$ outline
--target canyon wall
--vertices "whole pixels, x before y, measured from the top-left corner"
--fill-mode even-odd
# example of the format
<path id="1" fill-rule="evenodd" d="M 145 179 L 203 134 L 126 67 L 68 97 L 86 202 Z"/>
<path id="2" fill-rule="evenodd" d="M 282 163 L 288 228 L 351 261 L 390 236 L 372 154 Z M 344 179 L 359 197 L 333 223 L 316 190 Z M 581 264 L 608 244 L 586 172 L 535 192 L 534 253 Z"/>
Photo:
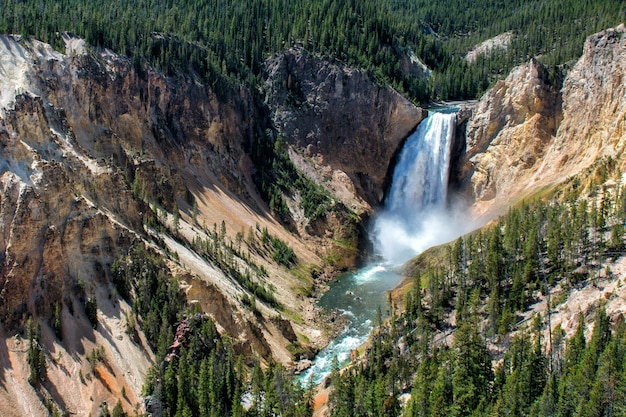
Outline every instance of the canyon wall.
<path id="1" fill-rule="evenodd" d="M 164 260 L 192 304 L 213 318 L 219 331 L 230 335 L 237 352 L 290 365 L 324 345 L 328 337 L 319 321 L 312 296 L 325 272 L 354 266 L 357 257 L 358 217 L 337 209 L 320 222 L 290 231 L 272 217 L 253 180 L 257 168 L 250 155 L 269 127 L 262 108 L 248 89 L 225 84 L 218 95 L 211 86 L 225 80 L 202 80 L 192 75 L 166 76 L 107 50 L 87 48 L 83 40 L 64 34 L 65 54 L 35 40 L 9 35 L 0 38 L 0 415 L 45 415 L 47 401 L 73 413 L 97 414 L 104 400 L 112 404 L 121 398 L 127 412 L 141 406 L 140 389 L 154 354 L 139 325 L 135 337 L 126 331 L 134 309 L 116 292 L 112 265 L 139 245 Z M 275 125 L 291 147 L 289 154 L 302 171 L 323 185 L 339 200 L 362 215 L 381 201 L 394 154 L 422 116 L 421 111 L 391 89 L 377 86 L 364 73 L 291 51 L 271 62 L 265 95 Z M 201 255 L 194 243 L 218 230 L 225 247 L 250 249 L 233 256 L 229 269 L 255 264 L 263 273 L 252 277 L 257 284 L 269 289 L 283 310 L 259 299 L 252 310 L 244 301 L 255 295 L 226 267 Z M 36 390 L 27 382 L 25 323 L 30 316 L 43 326 L 40 341 L 46 352 L 47 381 Z M 259 240 L 264 234 L 280 239 L 296 252 L 297 264 L 289 268 L 277 263 Z M 93 327 L 86 314 L 86 302 L 97 302 L 97 323 Z M 104 355 L 103 366 L 90 364 L 88 357 L 96 350 Z M 284 196 L 293 208 L 300 196 Z M 62 323 L 60 331 L 52 328 L 55 316 Z M 293 346 L 300 346 L 299 358 L 290 353 Z"/>
<path id="2" fill-rule="evenodd" d="M 394 157 L 401 148 L 404 141 L 422 119 L 426 117 L 426 113 L 389 87 L 380 87 L 364 72 L 337 63 L 329 62 L 300 49 L 291 49 L 268 60 L 266 67 L 267 79 L 265 84 L 266 102 L 271 111 L 273 123 L 295 151 L 294 159 L 305 172 L 309 173 L 356 212 L 370 211 L 381 204 L 392 173 Z"/>
<path id="3" fill-rule="evenodd" d="M 534 60 L 514 69 L 506 79 L 498 82 L 480 100 L 472 110 L 466 128 L 465 147 L 453 179 L 454 185 L 472 206 L 475 215 L 494 215 L 518 199 L 560 182 L 588 167 L 600 158 L 612 157 L 624 166 L 623 149 L 625 144 L 626 86 L 624 71 L 626 60 L 626 38 L 623 24 L 618 27 L 590 36 L 585 43 L 583 55 L 566 73 L 562 85 L 538 62 Z"/>
<path id="4" fill-rule="evenodd" d="M 88 50 L 81 40 L 66 36 L 67 54 L 63 54 L 42 43 L 17 36 L 1 36 L 0 41 L 0 185 L 0 304 L 2 381 L 0 415 L 45 415 L 43 404 L 48 400 L 72 412 L 85 411 L 96 414 L 102 401 L 121 399 L 128 410 L 140 403 L 139 394 L 152 357 L 151 348 L 140 331 L 134 340 L 125 331 L 132 309 L 117 293 L 112 281 L 112 263 L 139 243 L 165 259 L 170 249 L 145 222 L 158 216 L 165 225 L 173 212 L 190 213 L 193 202 L 202 208 L 201 220 L 219 222 L 225 217 L 210 214 L 229 210 L 228 201 L 262 217 L 263 205 L 250 178 L 250 163 L 243 147 L 252 140 L 253 113 L 250 96 L 245 92 L 219 100 L 211 89 L 189 77 L 165 77 L 147 67 L 137 70 L 129 60 L 105 50 Z M 200 274 L 189 274 L 185 259 L 170 264 L 171 274 L 187 281 L 186 291 L 211 295 L 201 308 L 215 319 L 220 329 L 229 330 L 242 350 L 253 348 L 267 357 L 272 356 L 271 337 L 260 333 L 239 303 L 237 293 L 217 287 L 216 266 L 206 263 Z M 35 391 L 29 384 L 22 330 L 29 315 L 43 325 L 40 342 L 47 352 L 47 384 Z M 89 367 L 86 356 L 101 348 L 108 367 Z M 97 324 L 93 329 L 86 316 L 86 300 L 97 303 Z M 204 202 L 208 189 L 226 197 L 212 205 Z M 53 315 L 62 323 L 62 341 L 51 330 Z M 284 346 L 276 348 L 276 355 L 285 350 Z"/>

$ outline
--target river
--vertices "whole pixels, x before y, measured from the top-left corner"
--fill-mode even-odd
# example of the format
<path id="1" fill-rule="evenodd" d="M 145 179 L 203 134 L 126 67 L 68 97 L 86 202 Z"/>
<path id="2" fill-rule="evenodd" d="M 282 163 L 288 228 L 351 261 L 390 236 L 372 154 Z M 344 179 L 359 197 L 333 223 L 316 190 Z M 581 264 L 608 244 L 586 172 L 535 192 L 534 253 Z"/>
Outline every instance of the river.
<path id="1" fill-rule="evenodd" d="M 370 235 L 378 259 L 384 260 L 369 265 L 356 272 L 341 276 L 320 299 L 318 303 L 322 309 L 335 310 L 345 318 L 348 324 L 334 340 L 318 354 L 312 366 L 299 377 L 304 385 L 312 378 L 314 383 L 320 383 L 330 372 L 334 356 L 341 367 L 349 361 L 351 352 L 366 341 L 374 327 L 379 308 L 383 318 L 388 316 L 387 292 L 397 286 L 402 277 L 396 271 L 406 261 L 430 247 L 451 240 L 459 235 L 468 228 L 457 212 L 449 207 L 447 201 L 447 188 L 451 146 L 454 135 L 455 118 L 454 109 L 441 109 L 430 113 L 407 140 L 401 152 L 394 172 L 391 186 L 382 211 L 376 215 Z"/>
<path id="2" fill-rule="evenodd" d="M 377 311 L 380 306 L 382 317 L 388 316 L 386 295 L 387 291 L 395 287 L 401 281 L 401 275 L 394 272 L 390 265 L 377 264 L 365 267 L 355 273 L 347 274 L 339 278 L 321 298 L 318 303 L 321 308 L 328 310 L 335 310 L 346 318 L 348 324 L 339 335 L 326 346 L 315 358 L 314 365 L 302 374 L 301 379 L 303 383 L 312 377 L 315 384 L 319 384 L 331 372 L 332 357 L 336 357 L 339 365 L 343 366 L 349 361 L 351 352 L 366 341 L 376 322 Z"/>

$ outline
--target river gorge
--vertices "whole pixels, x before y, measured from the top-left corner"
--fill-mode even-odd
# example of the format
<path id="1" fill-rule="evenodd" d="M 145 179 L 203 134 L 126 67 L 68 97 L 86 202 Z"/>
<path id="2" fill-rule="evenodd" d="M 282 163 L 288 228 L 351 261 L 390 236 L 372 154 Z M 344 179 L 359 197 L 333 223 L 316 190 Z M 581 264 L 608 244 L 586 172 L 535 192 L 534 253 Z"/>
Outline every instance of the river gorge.
<path id="1" fill-rule="evenodd" d="M 428 116 L 407 139 L 394 170 L 392 183 L 383 208 L 374 218 L 370 233 L 375 255 L 364 267 L 355 272 L 341 276 L 319 300 L 319 307 L 328 311 L 334 310 L 348 323 L 340 334 L 318 354 L 312 367 L 302 374 L 301 381 L 306 382 L 312 377 L 314 383 L 320 383 L 330 372 L 335 358 L 338 366 L 348 363 L 352 351 L 364 343 L 379 319 L 383 319 L 390 314 L 387 298 L 387 292 L 397 286 L 403 278 L 399 270 L 403 263 L 432 246 L 451 240 L 469 229 L 468 222 L 464 221 L 458 210 L 448 204 L 448 180 L 451 148 L 456 121 L 455 108 L 443 108 L 430 111 Z"/>

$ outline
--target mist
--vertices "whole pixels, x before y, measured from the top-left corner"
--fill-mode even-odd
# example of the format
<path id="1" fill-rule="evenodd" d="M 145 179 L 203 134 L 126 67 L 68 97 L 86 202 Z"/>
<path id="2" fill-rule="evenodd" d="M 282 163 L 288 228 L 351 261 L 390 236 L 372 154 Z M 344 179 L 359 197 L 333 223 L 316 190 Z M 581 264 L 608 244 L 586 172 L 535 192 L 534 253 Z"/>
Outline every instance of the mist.
<path id="1" fill-rule="evenodd" d="M 375 253 L 381 256 L 387 264 L 398 265 L 402 264 L 431 247 L 448 242 L 475 229 L 478 225 L 466 215 L 463 206 L 459 205 L 455 207 L 441 208 L 420 213 L 408 218 L 393 212 L 383 212 L 376 217 L 371 233 L 373 241 Z"/>

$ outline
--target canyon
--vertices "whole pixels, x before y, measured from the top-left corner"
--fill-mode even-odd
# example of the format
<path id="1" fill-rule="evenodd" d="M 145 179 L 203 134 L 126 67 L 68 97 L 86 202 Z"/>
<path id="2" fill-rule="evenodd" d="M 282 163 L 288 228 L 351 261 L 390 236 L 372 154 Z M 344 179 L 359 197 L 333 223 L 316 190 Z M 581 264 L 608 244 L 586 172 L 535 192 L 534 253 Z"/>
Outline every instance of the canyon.
<path id="1" fill-rule="evenodd" d="M 125 410 L 142 409 L 141 388 L 154 354 L 140 326 L 135 337 L 126 332 L 132 306 L 116 293 L 113 264 L 139 245 L 163 259 L 192 304 L 214 319 L 219 332 L 230 335 L 238 352 L 296 367 L 300 358 L 310 359 L 332 334 L 316 310 L 315 297 L 338 272 L 356 266 L 365 250 L 367 221 L 383 201 L 399 151 L 426 114 L 391 88 L 378 86 L 366 73 L 294 48 L 267 59 L 262 102 L 242 85 L 218 92 L 190 74 L 168 77 L 107 50 L 87 47 L 83 41 L 64 33 L 65 53 L 35 40 L 9 35 L 0 36 L 0 320 L 0 415 L 46 415 L 45 402 L 50 400 L 77 415 L 97 414 L 101 403 L 121 400 Z M 506 79 L 497 82 L 476 104 L 460 108 L 451 164 L 450 187 L 463 201 L 472 218 L 492 219 L 513 203 L 561 183 L 610 157 L 624 169 L 623 149 L 626 142 L 626 36 L 623 25 L 588 37 L 582 57 L 559 80 L 554 78 L 536 59 L 514 69 Z M 303 195 L 282 193 L 291 217 L 288 228 L 273 216 L 254 179 L 259 167 L 252 156 L 272 125 L 285 140 L 291 162 L 342 205 L 313 222 L 307 219 L 299 205 Z M 253 276 L 256 284 L 270 288 L 281 308 L 259 300 L 253 312 L 244 300 L 253 293 L 214 263 L 201 256 L 192 243 L 197 239 L 209 239 L 219 228 L 225 247 L 235 247 L 268 235 L 285 242 L 294 251 L 298 263 L 286 268 L 262 250 L 234 251 L 232 264 L 262 266 L 266 273 Z M 41 342 L 47 353 L 48 382 L 36 390 L 28 383 L 24 326 L 28 315 L 42 323 Z M 82 307 L 91 298 L 97 299 L 97 325 L 93 327 Z M 54 314 L 61 314 L 63 340 L 58 339 L 49 321 Z M 87 357 L 102 348 L 106 360 L 93 366 Z M 301 348 L 297 357 L 292 353 L 294 345 Z"/>
<path id="2" fill-rule="evenodd" d="M 290 232 L 274 218 L 252 179 L 258 169 L 250 155 L 265 138 L 266 123 L 252 93 L 239 86 L 218 94 L 193 76 L 167 77 L 147 67 L 136 68 L 131 61 L 110 51 L 87 48 L 83 41 L 64 33 L 65 54 L 35 40 L 9 35 L 0 38 L 2 87 L 0 99 L 1 177 L 1 250 L 0 311 L 2 327 L 0 413 L 9 416 L 45 414 L 44 404 L 50 401 L 73 413 L 96 414 L 101 404 L 121 399 L 126 410 L 144 407 L 138 397 L 154 353 L 139 325 L 136 336 L 126 330 L 134 312 L 115 287 L 113 265 L 138 246 L 166 260 L 170 275 L 176 277 L 189 302 L 214 320 L 219 331 L 232 337 L 237 352 L 296 366 L 289 346 L 300 345 L 306 358 L 326 343 L 329 336 L 324 320 L 320 320 L 312 297 L 336 271 L 354 266 L 363 231 L 360 222 L 382 197 L 386 173 L 396 148 L 420 120 L 421 111 L 389 88 L 379 87 L 359 71 L 324 64 L 318 57 L 301 57 L 300 64 L 316 68 L 328 81 L 320 94 L 336 100 L 312 109 L 305 122 L 323 130 L 315 157 L 333 180 L 326 185 L 332 191 L 343 186 L 342 200 L 354 207 L 356 214 L 338 207 L 309 225 L 298 206 L 298 195 L 284 195 L 291 207 L 295 232 Z M 232 257 L 237 269 L 257 267 L 253 288 L 268 288 L 277 304 L 258 301 L 249 308 L 251 289 L 201 255 L 192 243 L 218 236 L 223 249 L 261 240 L 261 236 L 284 243 L 296 253 L 297 263 L 287 268 L 273 260 L 264 247 L 251 248 Z M 353 156 L 359 154 L 358 148 L 369 139 L 373 152 L 351 166 L 349 157 L 336 162 L 335 140 L 345 129 L 326 120 L 337 104 L 350 114 L 367 105 L 372 115 L 382 108 L 387 112 L 378 119 L 360 119 Z M 28 384 L 24 327 L 27 316 L 33 316 L 42 326 L 40 341 L 46 350 L 47 383 L 36 390 Z M 82 306 L 97 303 L 97 323 L 92 327 Z M 99 351 L 105 364 L 89 365 L 88 356 Z M 61 323 L 61 341 L 51 328 L 54 313 Z M 267 94 L 270 98 L 285 93 L 278 89 Z"/>

